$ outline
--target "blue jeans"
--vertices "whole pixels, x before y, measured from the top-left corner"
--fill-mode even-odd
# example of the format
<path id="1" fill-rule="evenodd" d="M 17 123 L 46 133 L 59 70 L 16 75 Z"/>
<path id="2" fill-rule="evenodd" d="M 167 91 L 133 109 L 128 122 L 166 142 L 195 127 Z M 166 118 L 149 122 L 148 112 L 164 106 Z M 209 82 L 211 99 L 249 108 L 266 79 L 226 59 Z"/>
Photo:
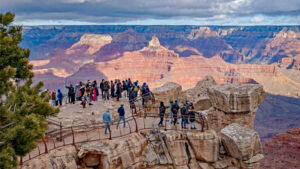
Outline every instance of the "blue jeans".
<path id="1" fill-rule="evenodd" d="M 109 122 L 106 122 L 105 125 L 105 136 L 107 134 L 107 130 L 108 130 L 110 126 L 109 127 Z"/>
<path id="2" fill-rule="evenodd" d="M 196 122 L 194 121 L 195 122 L 190 122 L 190 128 L 193 129 L 191 128 L 196 128 Z"/>
<path id="3" fill-rule="evenodd" d="M 118 128 L 120 121 L 123 120 L 124 125 L 123 126 L 125 129 L 125 116 L 119 116 L 119 118 L 117 124 L 117 128 Z"/>
<path id="4" fill-rule="evenodd" d="M 55 107 L 56 107 L 56 100 L 52 100 L 52 106 Z"/>
<path id="5" fill-rule="evenodd" d="M 174 112 L 170 111 L 171 123 L 172 123 L 174 119 L 173 118 L 173 113 Z"/>
<path id="6" fill-rule="evenodd" d="M 182 118 L 181 123 L 181 127 L 183 127 L 181 128 L 186 127 L 187 119 L 183 118 Z"/>

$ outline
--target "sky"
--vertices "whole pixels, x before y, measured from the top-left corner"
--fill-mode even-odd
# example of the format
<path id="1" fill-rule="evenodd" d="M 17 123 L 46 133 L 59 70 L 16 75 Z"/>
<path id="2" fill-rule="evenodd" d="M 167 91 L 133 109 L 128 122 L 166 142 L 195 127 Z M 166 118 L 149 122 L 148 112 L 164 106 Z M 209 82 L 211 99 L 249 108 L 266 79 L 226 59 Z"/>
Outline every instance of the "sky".
<path id="1" fill-rule="evenodd" d="M 28 25 L 300 25 L 300 0 L 0 0 L 0 13 L 9 12 L 16 13 L 15 24 Z"/>

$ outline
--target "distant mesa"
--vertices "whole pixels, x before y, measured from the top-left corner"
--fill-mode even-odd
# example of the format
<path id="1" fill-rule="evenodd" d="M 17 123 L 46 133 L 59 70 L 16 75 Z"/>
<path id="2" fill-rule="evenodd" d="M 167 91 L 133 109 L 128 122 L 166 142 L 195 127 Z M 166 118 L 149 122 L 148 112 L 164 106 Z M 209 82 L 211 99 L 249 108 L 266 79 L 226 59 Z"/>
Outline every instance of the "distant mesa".
<path id="1" fill-rule="evenodd" d="M 86 50 L 85 53 L 91 55 L 95 54 L 102 47 L 107 44 L 111 43 L 112 39 L 113 38 L 109 35 L 95 34 L 86 34 L 82 35 L 79 41 L 71 46 L 70 48 L 66 50 L 66 54 L 69 55 L 75 52 L 81 48 L 86 46 Z"/>

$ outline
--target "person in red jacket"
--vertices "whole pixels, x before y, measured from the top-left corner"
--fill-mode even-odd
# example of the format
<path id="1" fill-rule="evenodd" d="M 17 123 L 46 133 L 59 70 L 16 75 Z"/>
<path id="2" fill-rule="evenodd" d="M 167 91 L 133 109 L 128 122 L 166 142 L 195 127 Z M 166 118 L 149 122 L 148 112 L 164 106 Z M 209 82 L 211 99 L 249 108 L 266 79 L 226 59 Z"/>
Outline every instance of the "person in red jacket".
<path id="1" fill-rule="evenodd" d="M 55 107 L 56 107 L 56 91 L 54 90 L 52 90 L 51 96 L 52 106 Z"/>

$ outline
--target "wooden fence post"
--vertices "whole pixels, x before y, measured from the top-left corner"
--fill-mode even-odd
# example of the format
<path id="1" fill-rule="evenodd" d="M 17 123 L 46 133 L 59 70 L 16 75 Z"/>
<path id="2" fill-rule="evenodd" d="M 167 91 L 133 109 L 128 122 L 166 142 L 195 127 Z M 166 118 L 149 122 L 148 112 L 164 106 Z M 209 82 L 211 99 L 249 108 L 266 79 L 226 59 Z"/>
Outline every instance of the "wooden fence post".
<path id="1" fill-rule="evenodd" d="M 48 153 L 48 150 L 47 145 L 43 136 L 42 140 L 44 144 L 45 148 L 45 153 Z"/>

